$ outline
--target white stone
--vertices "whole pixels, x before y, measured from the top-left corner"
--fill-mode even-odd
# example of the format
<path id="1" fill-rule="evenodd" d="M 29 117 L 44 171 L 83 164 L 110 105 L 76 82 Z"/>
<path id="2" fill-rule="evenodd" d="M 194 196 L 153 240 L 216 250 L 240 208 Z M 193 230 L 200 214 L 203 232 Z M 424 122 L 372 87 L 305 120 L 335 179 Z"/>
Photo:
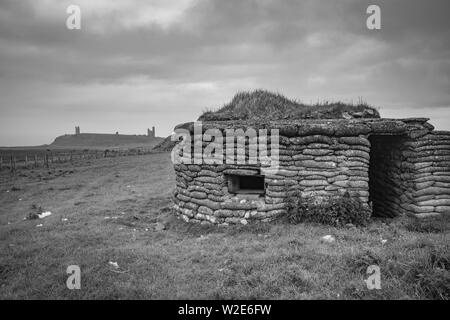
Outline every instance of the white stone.
<path id="1" fill-rule="evenodd" d="M 336 240 L 335 239 L 332 235 L 326 235 L 322 237 L 321 240 L 323 242 L 332 243 Z"/>

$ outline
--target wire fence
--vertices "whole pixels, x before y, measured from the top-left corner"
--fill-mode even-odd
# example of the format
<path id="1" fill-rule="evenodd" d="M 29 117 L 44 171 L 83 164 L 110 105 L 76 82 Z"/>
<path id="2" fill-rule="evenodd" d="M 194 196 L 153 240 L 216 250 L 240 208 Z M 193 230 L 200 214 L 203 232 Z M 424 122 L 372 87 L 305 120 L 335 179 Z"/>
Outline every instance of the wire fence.
<path id="1" fill-rule="evenodd" d="M 53 151 L 42 153 L 31 153 L 33 152 L 18 155 L 12 154 L 0 154 L 0 171 L 5 170 L 14 171 L 19 169 L 44 167 L 48 168 L 55 164 L 72 163 L 82 160 L 100 159 L 102 158 L 131 156 L 151 154 L 157 152 L 149 150 L 135 149 L 131 149 L 127 150 L 89 150 L 65 152 Z"/>

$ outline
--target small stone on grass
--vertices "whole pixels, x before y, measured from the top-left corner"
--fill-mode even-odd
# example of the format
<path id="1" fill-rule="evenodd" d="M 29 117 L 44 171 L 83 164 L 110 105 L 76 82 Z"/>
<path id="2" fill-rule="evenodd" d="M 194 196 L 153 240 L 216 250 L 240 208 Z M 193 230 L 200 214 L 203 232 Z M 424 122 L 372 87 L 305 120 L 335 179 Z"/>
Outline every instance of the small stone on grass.
<path id="1" fill-rule="evenodd" d="M 322 237 L 321 240 L 322 242 L 331 243 L 335 242 L 335 238 L 331 235 L 326 235 Z"/>

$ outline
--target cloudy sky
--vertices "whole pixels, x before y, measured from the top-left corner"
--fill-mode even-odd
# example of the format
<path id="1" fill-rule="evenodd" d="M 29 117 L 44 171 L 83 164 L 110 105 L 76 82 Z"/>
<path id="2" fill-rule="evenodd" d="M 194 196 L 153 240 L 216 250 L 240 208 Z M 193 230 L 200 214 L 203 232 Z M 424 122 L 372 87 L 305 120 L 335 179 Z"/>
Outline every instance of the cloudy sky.
<path id="1" fill-rule="evenodd" d="M 384 117 L 402 117 L 427 116 L 438 129 L 450 129 L 450 0 L 402 0 L 390 1 L 332 0 L 328 1 L 306 0 L 162 0 L 150 1 L 128 0 L 0 0 L 0 145 L 36 145 L 52 142 L 55 136 L 72 132 L 75 125 L 79 125 L 82 132 L 98 132 L 145 133 L 147 127 L 156 126 L 158 136 L 168 136 L 177 123 L 195 120 L 205 109 L 218 107 L 229 101 L 237 91 L 263 88 L 278 92 L 306 103 L 327 100 L 357 101 L 359 96 L 378 108 Z M 368 4 L 378 4 L 381 9 L 381 30 L 368 30 L 366 26 Z M 81 30 L 66 29 L 67 7 L 73 3 L 81 8 Z"/>

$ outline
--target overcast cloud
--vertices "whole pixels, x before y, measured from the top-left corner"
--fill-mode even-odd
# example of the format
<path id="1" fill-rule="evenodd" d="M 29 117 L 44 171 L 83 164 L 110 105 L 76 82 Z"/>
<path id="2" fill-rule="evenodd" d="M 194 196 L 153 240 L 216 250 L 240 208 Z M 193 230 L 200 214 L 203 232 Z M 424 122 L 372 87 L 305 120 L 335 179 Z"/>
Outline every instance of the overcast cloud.
<path id="1" fill-rule="evenodd" d="M 361 1 L 357 0 L 304 1 L 256 0 L 166 0 L 150 1 L 126 0 L 115 1 L 71 0 L 0 0 L 0 145 L 32 145 L 50 143 L 55 136 L 72 132 L 75 125 L 79 125 L 82 132 L 97 132 L 146 133 L 146 127 L 156 126 L 157 136 L 168 136 L 176 124 L 197 119 L 204 109 L 218 107 L 229 101 L 237 91 L 264 88 L 307 102 L 326 100 L 356 101 L 359 97 L 376 106 L 384 117 L 402 117 L 425 116 L 439 129 L 450 129 L 450 2 L 446 0 Z M 374 31 L 366 29 L 366 9 L 370 3 L 381 6 L 382 30 Z M 67 30 L 66 25 L 66 7 L 71 4 L 80 5 L 82 15 L 82 30 Z"/>

